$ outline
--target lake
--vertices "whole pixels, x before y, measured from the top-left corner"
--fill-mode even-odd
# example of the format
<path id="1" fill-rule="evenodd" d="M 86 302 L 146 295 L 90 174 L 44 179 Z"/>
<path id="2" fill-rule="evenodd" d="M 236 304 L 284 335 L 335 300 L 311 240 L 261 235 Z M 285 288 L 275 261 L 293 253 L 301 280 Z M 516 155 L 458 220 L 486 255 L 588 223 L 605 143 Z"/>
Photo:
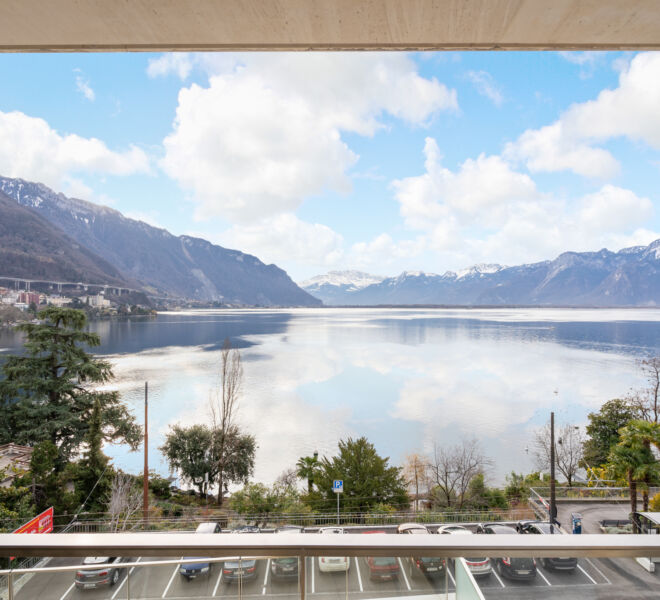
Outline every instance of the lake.
<path id="1" fill-rule="evenodd" d="M 142 422 L 144 380 L 150 383 L 150 465 L 165 475 L 169 469 L 157 450 L 169 425 L 208 422 L 207 403 L 216 383 L 221 347 L 226 336 L 241 350 L 245 375 L 238 418 L 242 426 L 257 437 L 256 481 L 270 482 L 303 455 L 333 455 L 339 439 L 364 435 L 397 465 L 410 452 L 429 452 L 435 444 L 452 444 L 464 437 L 476 437 L 493 463 L 488 479 L 501 483 L 506 473 L 533 470 L 532 431 L 547 422 L 553 409 L 558 423 L 584 426 L 589 413 L 605 402 L 645 383 L 635 361 L 648 354 L 660 354 L 660 309 L 363 309 L 201 310 L 160 314 L 154 318 L 94 322 L 90 328 L 101 336 L 102 344 L 96 351 L 112 361 L 116 378 L 114 385 Z M 142 456 L 119 447 L 106 448 L 117 466 L 136 473 L 142 469 Z M 0 332 L 0 353 L 20 348 L 20 338 L 5 329 Z"/>

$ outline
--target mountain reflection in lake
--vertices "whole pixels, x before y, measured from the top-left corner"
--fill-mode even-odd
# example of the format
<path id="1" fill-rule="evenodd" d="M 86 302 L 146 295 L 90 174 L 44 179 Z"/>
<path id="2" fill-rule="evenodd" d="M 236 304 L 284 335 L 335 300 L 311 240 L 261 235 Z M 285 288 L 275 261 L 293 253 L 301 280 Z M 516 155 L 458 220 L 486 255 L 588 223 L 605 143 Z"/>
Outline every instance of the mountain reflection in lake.
<path id="1" fill-rule="evenodd" d="M 410 451 L 429 451 L 435 442 L 448 445 L 465 436 L 478 438 L 494 463 L 489 479 L 498 483 L 507 472 L 532 470 L 534 460 L 524 450 L 532 445 L 532 430 L 546 422 L 554 409 L 558 422 L 585 425 L 587 414 L 606 400 L 625 394 L 631 387 L 644 384 L 635 363 L 636 357 L 660 352 L 660 310 L 492 309 L 299 309 L 291 310 L 210 310 L 161 314 L 155 319 L 97 322 L 91 326 L 104 340 L 99 351 L 113 361 L 116 380 L 114 385 L 141 419 L 144 380 L 150 381 L 150 463 L 163 474 L 168 468 L 157 451 L 169 424 L 207 422 L 207 400 L 216 381 L 220 350 L 226 336 L 242 351 L 245 376 L 238 420 L 258 439 L 255 480 L 270 482 L 303 455 L 318 450 L 321 455 L 334 453 L 338 439 L 364 435 L 397 464 Z M 141 455 L 113 447 L 106 449 L 118 466 L 137 473 L 141 469 Z M 0 334 L 0 348 L 15 348 L 19 340 L 10 333 Z"/>

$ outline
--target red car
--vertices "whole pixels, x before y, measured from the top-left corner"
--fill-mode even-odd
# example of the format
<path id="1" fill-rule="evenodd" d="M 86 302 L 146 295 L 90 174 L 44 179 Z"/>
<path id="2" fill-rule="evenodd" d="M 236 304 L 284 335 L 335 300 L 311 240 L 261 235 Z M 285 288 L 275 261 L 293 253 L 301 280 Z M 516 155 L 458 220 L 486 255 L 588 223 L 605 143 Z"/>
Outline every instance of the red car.
<path id="1" fill-rule="evenodd" d="M 384 557 L 379 556 L 375 557 L 367 557 L 367 562 L 370 574 L 370 579 L 375 580 L 388 580 L 398 578 L 400 570 L 399 561 L 394 557 Z M 379 530 L 377 531 L 368 531 L 363 533 L 370 534 L 385 534 L 384 531 Z"/>

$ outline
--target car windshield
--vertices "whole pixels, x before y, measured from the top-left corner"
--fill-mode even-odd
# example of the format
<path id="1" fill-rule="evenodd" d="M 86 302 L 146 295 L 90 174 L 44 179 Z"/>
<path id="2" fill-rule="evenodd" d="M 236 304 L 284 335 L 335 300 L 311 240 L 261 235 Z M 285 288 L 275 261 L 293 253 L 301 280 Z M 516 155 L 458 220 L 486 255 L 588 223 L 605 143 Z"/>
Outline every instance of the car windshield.
<path id="1" fill-rule="evenodd" d="M 373 560 L 374 565 L 377 566 L 392 566 L 396 564 L 396 559 L 393 557 L 375 557 Z"/>
<path id="2" fill-rule="evenodd" d="M 295 557 L 289 557 L 285 558 L 279 558 L 274 560 L 280 564 L 287 564 L 285 565 L 293 564 L 297 563 L 297 558 Z"/>

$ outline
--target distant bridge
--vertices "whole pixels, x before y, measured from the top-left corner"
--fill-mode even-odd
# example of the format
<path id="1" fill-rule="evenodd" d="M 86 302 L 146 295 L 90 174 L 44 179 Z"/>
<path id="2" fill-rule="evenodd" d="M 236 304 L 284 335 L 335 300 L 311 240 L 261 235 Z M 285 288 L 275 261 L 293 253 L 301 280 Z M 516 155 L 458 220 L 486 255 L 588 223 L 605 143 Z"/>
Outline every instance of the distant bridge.
<path id="1" fill-rule="evenodd" d="M 64 287 L 73 287 L 78 290 L 88 291 L 92 289 L 105 292 L 109 291 L 120 295 L 124 292 L 143 292 L 142 290 L 110 284 L 79 282 L 69 282 L 35 279 L 28 279 L 12 276 L 6 276 L 0 275 L 0 281 L 8 281 L 13 283 L 15 289 L 20 289 L 23 285 L 28 292 L 32 284 L 45 284 L 56 288 L 60 294 Z"/>

